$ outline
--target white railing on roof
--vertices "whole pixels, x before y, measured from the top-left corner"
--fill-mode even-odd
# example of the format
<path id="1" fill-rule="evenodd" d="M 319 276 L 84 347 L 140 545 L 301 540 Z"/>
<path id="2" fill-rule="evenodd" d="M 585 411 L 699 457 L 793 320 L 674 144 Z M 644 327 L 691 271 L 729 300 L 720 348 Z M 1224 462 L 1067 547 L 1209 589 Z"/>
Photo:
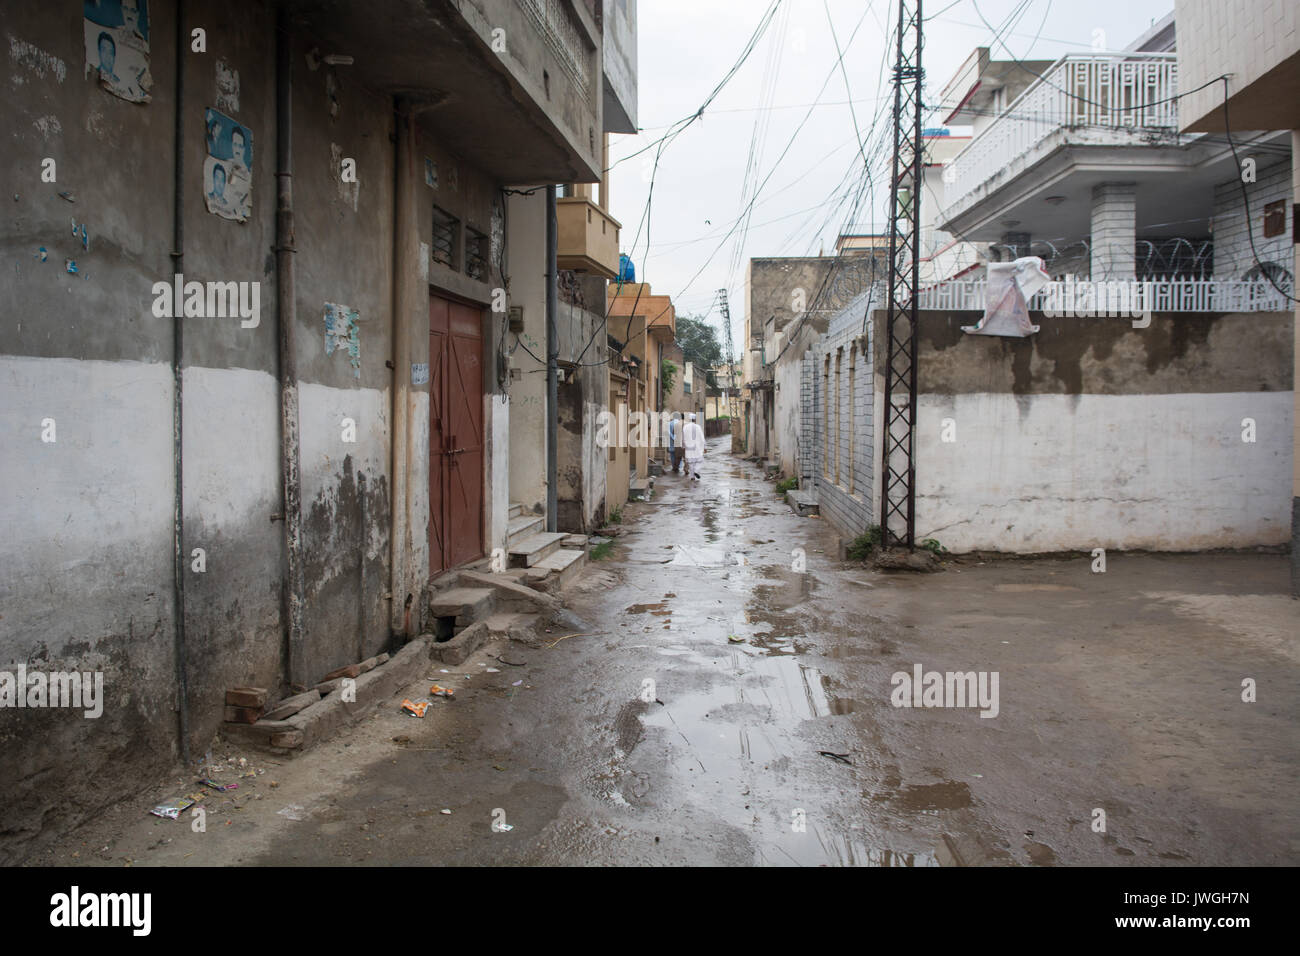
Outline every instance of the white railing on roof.
<path id="1" fill-rule="evenodd" d="M 945 169 L 944 203 L 950 209 L 1008 165 L 1011 159 L 1027 153 L 1057 129 L 1083 127 L 1096 132 L 1093 141 L 1101 145 L 1137 142 L 1131 132 L 1157 130 L 1175 134 L 1178 126 L 1176 53 L 1142 53 L 1138 54 L 1069 54 L 1060 59 L 1035 81 L 988 127 L 980 132 Z"/>
<path id="2" fill-rule="evenodd" d="M 1165 279 L 1128 282 L 1112 280 L 1053 281 L 1028 301 L 1030 310 L 1046 312 L 1061 316 L 1116 315 L 1121 316 L 1147 313 L 1250 312 L 1291 312 L 1293 303 L 1267 281 Z M 920 294 L 920 308 L 926 310 L 953 311 L 983 311 L 986 304 L 986 281 L 982 280 L 953 281 L 922 290 Z"/>

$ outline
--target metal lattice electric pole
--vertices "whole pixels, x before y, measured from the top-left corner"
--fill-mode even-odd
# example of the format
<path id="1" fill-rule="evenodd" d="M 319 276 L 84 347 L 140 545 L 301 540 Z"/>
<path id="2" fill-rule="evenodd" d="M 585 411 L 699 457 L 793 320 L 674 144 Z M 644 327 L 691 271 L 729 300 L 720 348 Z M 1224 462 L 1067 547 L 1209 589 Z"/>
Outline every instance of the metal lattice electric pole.
<path id="1" fill-rule="evenodd" d="M 726 357 L 728 386 L 726 390 L 727 409 L 731 428 L 735 429 L 739 410 L 737 402 L 738 397 L 737 378 L 735 367 L 734 347 L 726 288 L 718 290 L 721 314 L 723 321 L 725 357 Z"/>
<path id="2" fill-rule="evenodd" d="M 919 214 L 922 179 L 922 0 L 899 0 L 897 35 L 897 58 L 894 70 L 894 145 L 890 201 L 890 251 L 884 406 L 885 424 L 882 449 L 881 498 L 881 531 L 883 547 L 902 545 L 910 549 L 915 545 L 915 479 L 914 438 L 917 404 L 917 350 L 919 263 Z"/>

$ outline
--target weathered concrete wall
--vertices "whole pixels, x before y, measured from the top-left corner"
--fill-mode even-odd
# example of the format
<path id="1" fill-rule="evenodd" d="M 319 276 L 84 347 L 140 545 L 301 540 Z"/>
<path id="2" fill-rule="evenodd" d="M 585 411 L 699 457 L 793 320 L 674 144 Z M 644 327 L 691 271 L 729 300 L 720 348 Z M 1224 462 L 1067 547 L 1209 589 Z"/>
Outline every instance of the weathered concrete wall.
<path id="1" fill-rule="evenodd" d="M 546 198 L 544 189 L 530 195 L 511 195 L 507 206 L 511 254 L 509 283 L 511 304 L 524 308 L 524 330 L 508 336 L 510 355 L 510 500 L 524 505 L 526 511 L 544 514 L 546 501 Z M 601 362 L 606 354 L 603 315 L 605 283 L 600 279 L 566 271 L 560 273 L 561 285 L 557 315 L 558 352 L 561 362 L 581 362 L 572 377 L 579 394 L 561 397 L 557 500 L 562 502 L 559 527 L 579 532 L 590 525 L 604 500 L 606 450 L 595 446 L 598 415 L 608 407 L 608 370 Z"/>
<path id="2" fill-rule="evenodd" d="M 1283 544 L 1290 536 L 1293 322 L 1288 314 L 1156 314 L 1148 329 L 1132 329 L 1130 320 L 1109 318 L 1042 319 L 1042 332 L 1025 339 L 971 336 L 959 329 L 977 320 L 977 313 L 926 313 L 922 315 L 918 377 L 921 384 L 916 435 L 917 538 L 934 537 L 952 551 L 1041 552 L 1097 548 L 1183 550 Z M 883 389 L 882 313 L 876 311 L 878 392 Z M 1248 418 L 1254 422 L 1255 442 L 1242 441 Z"/>
<path id="3" fill-rule="evenodd" d="M 6 61 L 6 118 L 15 138 L 0 167 L 17 194 L 1 244 L 11 277 L 0 368 L 7 434 L 32 436 L 6 456 L 2 523 L 12 529 L 0 554 L 5 611 L 0 623 L 0 666 L 49 660 L 42 669 L 103 670 L 107 700 L 102 718 L 92 721 L 49 710 L 2 711 L 6 828 L 9 848 L 130 792 L 179 755 L 172 619 L 172 319 L 154 315 L 153 282 L 171 281 L 174 53 L 172 9 L 159 3 L 149 24 L 153 101 L 140 105 L 116 98 L 85 74 L 81 16 L 52 17 L 38 8 L 16 12 L 6 26 L 24 46 Z M 246 329 L 238 316 L 184 318 L 184 496 L 190 748 L 201 754 L 221 720 L 225 687 L 246 682 L 283 690 L 282 627 L 282 506 L 274 269 L 274 28 L 270 4 L 190 3 L 189 16 L 207 30 L 208 53 L 185 55 L 185 271 L 187 280 L 259 283 L 259 321 Z M 306 40 L 295 49 L 296 202 L 298 215 L 297 298 L 309 670 L 318 673 L 386 644 L 389 341 L 392 228 L 390 103 L 337 77 L 305 69 Z M 252 215 L 243 224 L 215 216 L 204 207 L 205 109 L 216 107 L 251 131 Z M 344 350 L 325 356 L 324 303 L 348 304 L 361 314 L 359 364 L 353 369 Z M 340 157 L 356 159 L 359 184 L 342 183 Z M 56 159 L 57 182 L 41 182 L 40 159 Z M 43 418 L 57 420 L 57 442 L 40 441 Z M 343 441 L 343 417 L 356 421 L 357 443 Z M 86 225 L 87 240 L 70 237 L 69 218 Z"/>
<path id="4" fill-rule="evenodd" d="M 868 292 L 852 302 L 831 319 L 827 333 L 819 337 L 806 352 L 804 361 L 788 363 L 792 371 L 811 371 L 811 382 L 801 381 L 797 394 L 811 394 L 811 414 L 805 416 L 804 427 L 810 426 L 811 433 L 800 438 L 809 444 L 812 480 L 821 515 L 849 539 L 864 533 L 874 521 L 872 490 L 876 456 L 874 443 L 875 377 L 871 358 L 874 329 L 864 321 Z"/>

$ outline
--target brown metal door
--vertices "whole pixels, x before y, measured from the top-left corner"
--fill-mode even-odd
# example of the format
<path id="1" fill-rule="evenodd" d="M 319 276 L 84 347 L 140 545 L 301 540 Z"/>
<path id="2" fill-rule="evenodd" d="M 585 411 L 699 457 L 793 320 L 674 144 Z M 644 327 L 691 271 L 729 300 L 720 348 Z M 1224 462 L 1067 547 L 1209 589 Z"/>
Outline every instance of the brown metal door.
<path id="1" fill-rule="evenodd" d="M 481 310 L 435 296 L 430 296 L 430 423 L 429 532 L 430 566 L 433 573 L 451 568 L 482 556 L 483 495 L 482 368 Z"/>

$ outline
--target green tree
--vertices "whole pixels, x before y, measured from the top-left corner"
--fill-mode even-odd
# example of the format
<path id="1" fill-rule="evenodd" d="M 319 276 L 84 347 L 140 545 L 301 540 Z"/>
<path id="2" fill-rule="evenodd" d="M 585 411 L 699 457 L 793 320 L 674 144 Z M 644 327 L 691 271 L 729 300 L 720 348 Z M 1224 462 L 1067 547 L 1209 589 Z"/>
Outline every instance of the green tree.
<path id="1" fill-rule="evenodd" d="M 722 362 L 722 352 L 716 329 L 702 318 L 694 316 L 678 316 L 676 324 L 676 341 L 682 350 L 686 362 L 693 362 L 705 369 L 710 369 Z"/>

